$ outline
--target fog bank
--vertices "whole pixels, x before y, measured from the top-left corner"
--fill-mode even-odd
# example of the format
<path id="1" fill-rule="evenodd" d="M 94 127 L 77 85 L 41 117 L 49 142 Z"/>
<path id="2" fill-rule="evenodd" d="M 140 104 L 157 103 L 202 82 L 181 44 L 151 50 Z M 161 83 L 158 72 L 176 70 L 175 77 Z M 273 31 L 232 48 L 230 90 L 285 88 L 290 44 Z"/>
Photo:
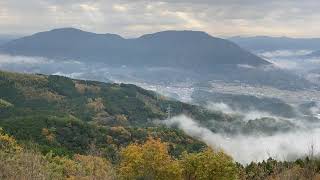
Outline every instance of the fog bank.
<path id="1" fill-rule="evenodd" d="M 310 148 L 313 144 L 315 150 L 315 154 L 319 154 L 320 142 L 316 140 L 320 139 L 320 129 L 314 129 L 306 131 L 294 131 L 286 133 L 280 133 L 269 136 L 243 135 L 228 136 L 223 134 L 218 134 L 214 133 L 205 127 L 203 127 L 196 121 L 184 115 L 180 115 L 164 121 L 165 124 L 169 126 L 176 126 L 187 134 L 198 139 L 203 141 L 213 148 L 220 148 L 233 157 L 238 162 L 245 164 L 254 161 L 261 161 L 271 157 L 280 160 L 291 160 L 308 155 L 310 152 Z"/>

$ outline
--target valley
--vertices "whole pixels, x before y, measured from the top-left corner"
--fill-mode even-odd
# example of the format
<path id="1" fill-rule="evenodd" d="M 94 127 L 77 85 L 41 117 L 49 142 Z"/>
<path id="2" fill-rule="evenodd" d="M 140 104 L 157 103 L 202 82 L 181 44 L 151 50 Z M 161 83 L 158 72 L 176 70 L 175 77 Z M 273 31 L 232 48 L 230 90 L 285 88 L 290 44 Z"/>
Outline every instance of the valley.
<path id="1" fill-rule="evenodd" d="M 263 162 L 270 157 L 279 162 L 292 161 L 306 156 L 305 147 L 318 146 L 318 142 L 313 141 L 319 137 L 320 95 L 318 82 L 307 79 L 311 65 L 298 60 L 301 54 L 288 56 L 281 53 L 261 52 L 249 55 L 258 59 L 266 58 L 268 62 L 260 65 L 243 63 L 227 64 L 216 63 L 209 68 L 188 66 L 182 67 L 178 64 L 161 64 L 133 65 L 124 61 L 122 65 L 105 62 L 86 56 L 79 58 L 73 56 L 65 57 L 32 53 L 17 51 L 11 49 L 9 53 L 0 54 L 0 68 L 5 71 L 0 72 L 0 125 L 6 132 L 22 142 L 31 140 L 42 153 L 52 153 L 56 156 L 72 156 L 76 154 L 85 154 L 93 146 L 100 151 L 101 155 L 113 163 L 118 164 L 121 149 L 136 143 L 147 143 L 149 138 L 159 138 L 171 148 L 167 152 L 174 158 L 179 158 L 185 153 L 202 153 L 205 148 L 221 149 L 246 168 L 255 162 Z M 280 64 L 288 61 L 304 64 L 300 68 L 286 69 Z M 178 31 L 160 33 L 161 39 L 172 33 L 182 33 Z M 59 33 L 79 31 L 72 29 L 61 29 Z M 13 49 L 19 44 L 20 40 L 13 43 Z M 22 131 L 21 127 L 30 127 Z M 299 143 L 291 144 L 296 139 Z M 49 43 L 50 39 L 42 43 Z M 243 148 L 250 145 L 250 149 Z M 316 149 L 314 153 L 320 153 Z"/>
<path id="2" fill-rule="evenodd" d="M 319 0 L 300 1 L 296 0 L 272 0 L 266 1 L 240 0 L 85 0 L 0 0 L 0 180 L 320 180 L 320 51 Z"/>

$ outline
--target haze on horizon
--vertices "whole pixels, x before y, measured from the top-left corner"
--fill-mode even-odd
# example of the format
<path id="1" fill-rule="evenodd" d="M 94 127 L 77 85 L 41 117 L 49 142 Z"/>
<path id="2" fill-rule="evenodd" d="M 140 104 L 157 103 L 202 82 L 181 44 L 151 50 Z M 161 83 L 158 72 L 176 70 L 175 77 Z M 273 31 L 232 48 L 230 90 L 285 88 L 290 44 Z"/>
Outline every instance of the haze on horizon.
<path id="1" fill-rule="evenodd" d="M 0 0 L 0 34 L 8 34 L 27 35 L 56 28 L 67 27 L 73 27 L 88 31 L 99 33 L 112 33 L 119 34 L 125 37 L 136 37 L 143 34 L 166 30 L 195 30 L 204 31 L 214 36 L 226 37 L 235 36 L 254 36 L 258 35 L 279 36 L 302 37 L 320 37 L 320 25 L 317 23 L 320 16 L 318 9 L 320 2 L 316 0 L 301 1 L 299 0 L 273 0 L 267 1 L 245 0 L 159 0 L 152 1 L 144 0 L 131 1 L 127 0 L 32 0 L 25 1 L 17 0 Z"/>

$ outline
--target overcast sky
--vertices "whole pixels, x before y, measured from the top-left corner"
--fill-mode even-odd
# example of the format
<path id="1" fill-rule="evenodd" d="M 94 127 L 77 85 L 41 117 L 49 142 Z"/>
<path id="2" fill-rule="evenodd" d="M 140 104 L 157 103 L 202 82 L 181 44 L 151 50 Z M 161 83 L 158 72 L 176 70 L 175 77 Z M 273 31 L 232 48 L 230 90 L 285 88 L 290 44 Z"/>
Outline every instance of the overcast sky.
<path id="1" fill-rule="evenodd" d="M 151 1 L 143 0 L 0 0 L 0 34 L 31 34 L 35 32 L 49 30 L 54 28 L 69 27 L 79 28 L 83 30 L 101 33 L 115 33 L 127 37 L 135 37 L 147 33 L 165 30 L 198 30 L 205 31 L 214 36 L 227 37 L 225 36 L 244 35 L 248 36 L 259 35 L 286 36 L 299 37 L 320 37 L 320 0 L 167 0 L 159 1 L 155 0 Z"/>

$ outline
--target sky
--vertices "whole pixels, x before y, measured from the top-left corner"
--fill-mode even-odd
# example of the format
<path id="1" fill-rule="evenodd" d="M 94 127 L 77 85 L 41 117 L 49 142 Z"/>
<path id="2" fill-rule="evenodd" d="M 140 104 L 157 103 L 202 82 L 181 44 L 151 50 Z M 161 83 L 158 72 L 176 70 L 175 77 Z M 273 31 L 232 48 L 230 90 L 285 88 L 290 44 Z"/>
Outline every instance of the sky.
<path id="1" fill-rule="evenodd" d="M 125 37 L 137 37 L 143 34 L 156 32 L 166 30 L 198 30 L 207 32 L 212 35 L 221 37 L 266 35 L 271 36 L 310 37 L 320 37 L 320 1 L 318 0 L 210 0 L 127 0 L 0 0 L 0 34 L 12 34 L 27 35 L 42 31 L 65 27 L 73 27 L 88 31 L 99 33 L 113 33 L 121 35 Z"/>

